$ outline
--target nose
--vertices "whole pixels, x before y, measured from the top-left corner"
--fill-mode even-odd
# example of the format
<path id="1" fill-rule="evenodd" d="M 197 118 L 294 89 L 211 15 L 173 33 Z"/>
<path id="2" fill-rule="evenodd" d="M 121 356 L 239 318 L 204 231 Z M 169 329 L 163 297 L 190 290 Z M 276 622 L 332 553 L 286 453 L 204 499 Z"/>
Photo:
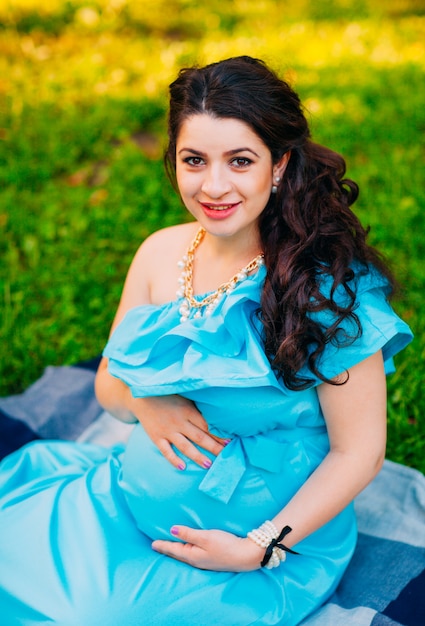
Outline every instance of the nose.
<path id="1" fill-rule="evenodd" d="M 226 171 L 226 169 L 218 165 L 211 164 L 205 171 L 201 187 L 202 192 L 210 198 L 212 199 L 216 199 L 220 198 L 230 191 L 232 190 L 232 184 Z"/>

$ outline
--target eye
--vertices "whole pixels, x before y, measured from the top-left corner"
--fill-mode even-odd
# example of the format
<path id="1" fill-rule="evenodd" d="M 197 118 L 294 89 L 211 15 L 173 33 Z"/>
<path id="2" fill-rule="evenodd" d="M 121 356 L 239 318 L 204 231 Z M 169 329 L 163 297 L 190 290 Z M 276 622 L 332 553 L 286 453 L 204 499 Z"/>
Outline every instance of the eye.
<path id="1" fill-rule="evenodd" d="M 201 157 L 197 156 L 192 156 L 184 159 L 184 162 L 191 166 L 196 167 L 203 165 L 204 161 Z"/>
<path id="2" fill-rule="evenodd" d="M 246 157 L 236 157 L 230 162 L 237 168 L 244 168 L 249 166 L 252 162 L 252 160 Z"/>

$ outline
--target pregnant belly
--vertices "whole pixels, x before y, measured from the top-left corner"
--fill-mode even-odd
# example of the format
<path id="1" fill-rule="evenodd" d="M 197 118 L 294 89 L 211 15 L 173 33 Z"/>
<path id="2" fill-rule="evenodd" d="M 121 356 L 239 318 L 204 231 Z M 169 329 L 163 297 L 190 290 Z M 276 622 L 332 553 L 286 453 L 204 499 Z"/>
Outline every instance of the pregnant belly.
<path id="1" fill-rule="evenodd" d="M 282 491 L 278 500 L 273 496 L 264 479 L 262 471 L 250 465 L 239 451 L 225 450 L 214 462 L 211 470 L 205 470 L 186 458 L 187 467 L 183 471 L 175 468 L 165 459 L 140 426 L 136 426 L 123 454 L 121 484 L 126 500 L 140 530 L 152 538 L 170 538 L 170 529 L 173 524 L 181 524 L 203 529 L 218 528 L 242 535 L 269 517 L 273 517 L 291 495 L 283 487 L 287 481 L 282 480 Z M 233 442 L 228 446 L 238 448 Z"/>

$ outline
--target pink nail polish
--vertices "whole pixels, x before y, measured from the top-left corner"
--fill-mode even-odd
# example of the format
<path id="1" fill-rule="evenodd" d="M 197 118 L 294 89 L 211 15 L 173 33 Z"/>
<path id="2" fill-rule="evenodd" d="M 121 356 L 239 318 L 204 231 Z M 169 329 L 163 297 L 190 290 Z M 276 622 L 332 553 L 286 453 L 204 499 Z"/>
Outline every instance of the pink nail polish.
<path id="1" fill-rule="evenodd" d="M 173 526 L 170 531 L 172 535 L 177 536 L 178 536 L 179 532 L 178 528 Z"/>
<path id="2" fill-rule="evenodd" d="M 212 463 L 210 460 L 207 460 L 203 462 L 203 466 L 208 469 L 211 467 Z"/>
<path id="3" fill-rule="evenodd" d="M 178 468 L 179 470 L 183 470 L 185 469 L 185 465 L 183 463 L 179 463 Z"/>
<path id="4" fill-rule="evenodd" d="M 228 445 L 231 441 L 231 439 L 225 439 L 223 443 L 225 444 L 223 445 Z"/>

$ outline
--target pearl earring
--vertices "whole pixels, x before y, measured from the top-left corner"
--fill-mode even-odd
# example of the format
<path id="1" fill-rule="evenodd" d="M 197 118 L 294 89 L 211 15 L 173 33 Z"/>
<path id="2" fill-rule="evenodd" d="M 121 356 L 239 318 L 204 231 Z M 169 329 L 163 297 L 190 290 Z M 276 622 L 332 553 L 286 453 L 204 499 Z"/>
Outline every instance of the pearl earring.
<path id="1" fill-rule="evenodd" d="M 274 180 L 275 184 L 273 184 L 271 191 L 272 193 L 276 194 L 278 189 L 277 185 L 280 181 L 282 179 L 278 176 L 276 176 Z"/>

